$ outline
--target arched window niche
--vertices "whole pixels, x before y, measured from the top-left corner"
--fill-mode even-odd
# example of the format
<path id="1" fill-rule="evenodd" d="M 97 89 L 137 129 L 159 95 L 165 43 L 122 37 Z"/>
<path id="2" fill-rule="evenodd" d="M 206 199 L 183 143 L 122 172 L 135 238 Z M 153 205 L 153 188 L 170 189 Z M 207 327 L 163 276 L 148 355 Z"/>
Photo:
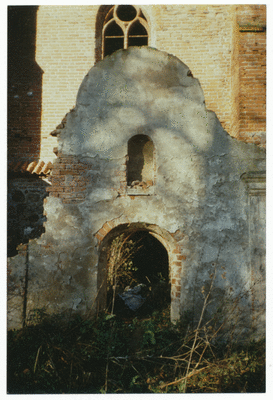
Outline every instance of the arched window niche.
<path id="1" fill-rule="evenodd" d="M 155 168 L 154 157 L 154 145 L 152 141 L 148 135 L 139 134 L 132 137 L 128 142 L 127 176 L 127 194 L 138 195 L 149 195 L 154 193 L 154 172 Z"/>
<path id="2" fill-rule="evenodd" d="M 147 21 L 139 6 L 125 5 L 115 5 L 109 10 L 104 19 L 102 31 L 102 59 L 108 55 L 110 55 L 119 49 L 126 49 L 130 46 L 148 46 L 148 33 L 149 29 Z"/>

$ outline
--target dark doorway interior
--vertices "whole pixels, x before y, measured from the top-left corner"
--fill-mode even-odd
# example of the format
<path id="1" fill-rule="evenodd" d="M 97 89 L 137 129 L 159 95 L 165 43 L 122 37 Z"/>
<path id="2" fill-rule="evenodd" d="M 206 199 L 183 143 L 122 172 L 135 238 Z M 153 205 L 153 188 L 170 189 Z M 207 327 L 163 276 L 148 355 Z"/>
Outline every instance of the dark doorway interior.
<path id="1" fill-rule="evenodd" d="M 108 311 L 125 317 L 142 316 L 148 315 L 157 310 L 161 310 L 167 307 L 170 302 L 170 292 L 168 260 L 168 254 L 164 246 L 153 236 L 149 232 L 140 230 L 132 233 L 124 233 L 116 237 L 112 242 L 109 248 L 108 255 L 108 290 L 107 295 Z"/>

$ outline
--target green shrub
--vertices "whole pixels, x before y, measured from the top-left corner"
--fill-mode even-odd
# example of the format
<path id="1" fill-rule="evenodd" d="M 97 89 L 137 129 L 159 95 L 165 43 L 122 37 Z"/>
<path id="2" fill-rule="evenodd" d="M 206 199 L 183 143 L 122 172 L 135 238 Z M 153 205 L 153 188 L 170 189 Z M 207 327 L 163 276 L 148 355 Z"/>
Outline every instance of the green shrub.
<path id="1" fill-rule="evenodd" d="M 196 336 L 196 331 L 188 330 L 188 319 L 175 325 L 170 322 L 169 309 L 162 312 L 155 312 L 149 317 L 126 320 L 110 314 L 103 313 L 89 320 L 85 320 L 79 317 L 62 324 L 60 318 L 48 319 L 16 331 L 8 331 L 7 371 L 8 393 L 15 394 L 108 393 L 178 393 L 182 392 L 193 393 L 212 393 L 251 392 L 256 393 L 265 391 L 265 342 L 261 341 L 231 346 L 227 343 L 218 346 L 216 341 L 212 346 L 207 327 L 203 326 Z"/>

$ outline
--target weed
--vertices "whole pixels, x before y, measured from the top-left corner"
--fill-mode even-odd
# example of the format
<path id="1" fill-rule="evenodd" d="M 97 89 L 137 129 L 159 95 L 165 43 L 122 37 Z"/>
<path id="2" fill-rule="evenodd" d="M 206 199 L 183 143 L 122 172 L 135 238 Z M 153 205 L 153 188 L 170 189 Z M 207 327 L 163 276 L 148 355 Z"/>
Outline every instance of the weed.
<path id="1" fill-rule="evenodd" d="M 159 311 L 155 311 L 149 316 L 126 319 L 115 314 L 105 312 L 89 319 L 78 317 L 65 322 L 58 316 L 54 318 L 44 317 L 44 311 L 36 310 L 34 314 L 35 325 L 26 326 L 20 330 L 8 332 L 7 366 L 7 386 L 9 394 L 118 393 L 251 393 L 263 393 L 265 389 L 265 341 L 239 343 L 233 340 L 223 341 L 220 333 L 231 314 L 219 318 L 218 314 L 209 321 L 204 322 L 203 317 L 207 308 L 215 277 L 215 272 L 211 279 L 211 284 L 207 293 L 203 293 L 204 301 L 198 324 L 195 329 L 191 328 L 192 314 L 186 313 L 177 324 L 170 323 L 170 308 Z"/>
<path id="2" fill-rule="evenodd" d="M 90 320 L 76 319 L 65 325 L 57 325 L 49 320 L 33 326 L 27 326 L 21 330 L 8 332 L 8 394 L 67 393 L 177 393 L 182 392 L 193 393 L 264 392 L 265 371 L 264 366 L 264 340 L 234 347 L 231 351 L 229 346 L 217 348 L 217 345 L 208 345 L 209 338 L 201 334 L 201 329 L 188 332 L 186 328 L 170 323 L 168 309 L 161 313 L 154 313 L 151 317 L 143 319 L 123 320 L 109 314 L 102 314 Z"/>

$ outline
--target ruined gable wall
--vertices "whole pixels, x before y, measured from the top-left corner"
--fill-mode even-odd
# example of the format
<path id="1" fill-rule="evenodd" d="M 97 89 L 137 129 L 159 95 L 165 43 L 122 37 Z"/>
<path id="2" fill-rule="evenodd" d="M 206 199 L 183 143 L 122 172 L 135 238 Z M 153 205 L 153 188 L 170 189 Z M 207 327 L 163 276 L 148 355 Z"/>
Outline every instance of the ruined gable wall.
<path id="1" fill-rule="evenodd" d="M 203 102 L 203 94 L 198 81 L 188 75 L 189 69 L 176 58 L 150 48 L 144 48 L 118 52 L 92 68 L 84 80 L 80 88 L 75 109 L 68 114 L 66 124 L 59 134 L 59 161 L 54 164 L 51 193 L 45 204 L 47 218 L 45 234 L 38 241 L 29 243 L 29 259 L 28 314 L 34 308 L 46 306 L 49 313 L 64 310 L 87 313 L 97 304 L 99 245 L 112 228 L 124 224 L 142 223 L 156 226 L 165 231 L 177 241 L 177 247 L 170 248 L 173 262 L 170 266 L 170 277 L 172 282 L 173 320 L 189 308 L 198 317 L 202 303 L 201 287 L 208 289 L 211 273 L 217 268 L 215 308 L 231 287 L 234 296 L 240 295 L 241 290 L 250 290 L 252 269 L 249 262 L 248 197 L 245 183 L 240 179 L 245 172 L 264 169 L 264 152 L 255 145 L 243 143 L 231 138 L 222 128 L 214 113 L 207 110 Z M 137 134 L 146 134 L 152 139 L 155 148 L 156 176 L 153 195 L 133 195 L 127 192 L 124 185 L 128 139 Z M 244 304 L 248 327 L 251 322 L 251 297 L 249 292 Z M 16 256 L 10 263 L 16 263 Z"/>

